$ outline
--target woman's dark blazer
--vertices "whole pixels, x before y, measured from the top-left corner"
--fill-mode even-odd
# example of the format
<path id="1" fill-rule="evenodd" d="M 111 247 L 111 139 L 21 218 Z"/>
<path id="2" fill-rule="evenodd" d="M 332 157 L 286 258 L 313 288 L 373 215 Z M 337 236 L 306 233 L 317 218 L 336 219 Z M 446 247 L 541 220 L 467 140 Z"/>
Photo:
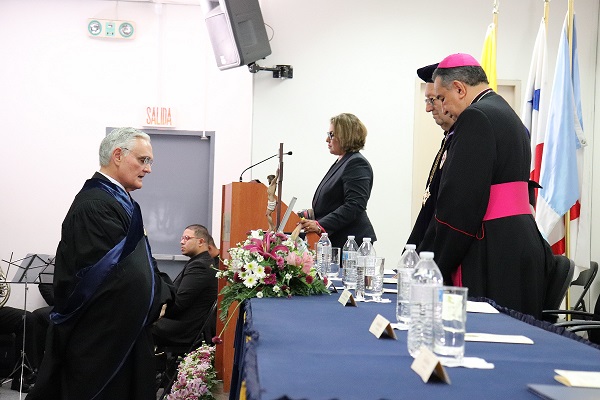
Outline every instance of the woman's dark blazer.
<path id="1" fill-rule="evenodd" d="M 375 232 L 366 212 L 367 203 L 369 199 L 373 183 L 373 172 L 371 166 L 365 157 L 359 152 L 345 153 L 342 158 L 333 164 L 319 185 L 314 195 L 312 205 L 315 218 L 327 232 L 334 247 L 343 247 L 348 235 L 354 235 L 359 247 L 362 242 L 363 237 L 370 237 L 374 243 L 376 239 Z"/>

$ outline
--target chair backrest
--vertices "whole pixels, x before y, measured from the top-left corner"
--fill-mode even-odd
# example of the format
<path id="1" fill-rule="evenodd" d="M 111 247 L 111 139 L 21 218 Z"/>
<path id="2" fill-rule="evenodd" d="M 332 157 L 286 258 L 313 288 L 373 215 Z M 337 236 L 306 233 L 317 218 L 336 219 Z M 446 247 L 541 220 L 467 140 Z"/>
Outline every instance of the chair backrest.
<path id="1" fill-rule="evenodd" d="M 598 263 L 594 261 L 590 261 L 590 268 L 581 272 L 577 278 L 577 279 L 572 282 L 571 285 L 582 286 L 583 288 L 582 292 L 579 298 L 573 306 L 573 310 L 586 311 L 585 302 L 584 298 L 588 291 L 598 271 Z"/>
<path id="2" fill-rule="evenodd" d="M 554 256 L 555 265 L 554 272 L 550 277 L 546 291 L 546 295 L 544 303 L 544 310 L 553 310 L 558 309 L 571 283 L 575 267 L 574 262 L 565 256 L 559 255 Z"/>

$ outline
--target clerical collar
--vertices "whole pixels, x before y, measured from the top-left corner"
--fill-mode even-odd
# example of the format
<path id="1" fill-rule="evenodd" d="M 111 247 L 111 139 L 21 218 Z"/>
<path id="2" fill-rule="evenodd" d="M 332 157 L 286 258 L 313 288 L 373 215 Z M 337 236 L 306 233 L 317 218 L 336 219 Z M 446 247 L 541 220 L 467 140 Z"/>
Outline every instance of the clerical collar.
<path id="1" fill-rule="evenodd" d="M 477 102 L 483 98 L 484 96 L 493 91 L 493 89 L 491 88 L 487 88 L 479 93 L 473 100 L 471 103 L 472 104 Z"/>
<path id="2" fill-rule="evenodd" d="M 122 189 L 127 193 L 127 192 L 123 186 L 122 184 L 121 184 L 113 178 L 104 173 L 100 171 L 97 172 L 101 174 L 104 176 L 113 183 Z"/>

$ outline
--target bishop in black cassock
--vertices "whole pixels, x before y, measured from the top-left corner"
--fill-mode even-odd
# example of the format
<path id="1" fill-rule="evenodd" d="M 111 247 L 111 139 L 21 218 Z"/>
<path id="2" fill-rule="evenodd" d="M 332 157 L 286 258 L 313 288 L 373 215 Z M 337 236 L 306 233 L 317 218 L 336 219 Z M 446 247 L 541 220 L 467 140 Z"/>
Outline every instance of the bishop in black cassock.
<path id="1" fill-rule="evenodd" d="M 446 284 L 453 284 L 469 287 L 469 296 L 484 296 L 494 300 L 501 305 L 537 317 L 541 316 L 548 277 L 554 267 L 554 259 L 548 244 L 540 233 L 530 210 L 528 185 L 530 158 L 530 147 L 527 132 L 520 119 L 505 100 L 490 89 L 484 71 L 473 57 L 465 54 L 455 54 L 444 59 L 433 74 L 437 97 L 442 103 L 444 111 L 455 117 L 454 138 L 449 148 L 441 178 L 433 225 L 427 232 L 433 244 L 432 248 L 418 250 L 433 250 Z"/>

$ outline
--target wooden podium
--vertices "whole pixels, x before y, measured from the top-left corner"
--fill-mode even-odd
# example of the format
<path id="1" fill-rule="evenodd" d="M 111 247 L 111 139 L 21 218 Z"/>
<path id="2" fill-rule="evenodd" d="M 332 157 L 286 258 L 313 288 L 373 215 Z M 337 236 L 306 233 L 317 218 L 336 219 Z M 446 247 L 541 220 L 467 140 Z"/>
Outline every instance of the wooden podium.
<path id="1" fill-rule="evenodd" d="M 253 182 L 235 182 L 222 186 L 222 205 L 220 253 L 221 259 L 229 258 L 228 250 L 247 239 L 248 231 L 260 229 L 268 231 L 268 223 L 266 215 L 267 201 L 267 188 L 263 183 Z M 229 391 L 231 382 L 234 352 L 233 344 L 235 335 L 235 323 L 238 319 L 238 310 L 236 310 L 226 330 L 222 335 L 223 343 L 216 347 L 215 364 L 219 378 L 223 381 L 224 391 Z M 289 218 L 284 228 L 284 232 L 292 232 L 300 220 L 296 213 L 291 213 Z M 221 332 L 224 324 L 217 316 L 217 334 Z M 282 202 L 281 207 L 281 219 L 285 213 L 288 207 Z M 222 278 L 219 282 L 219 293 L 227 282 Z M 234 309 L 236 302 L 229 308 L 230 316 Z M 272 215 L 274 222 L 277 218 L 275 210 Z M 222 299 L 219 295 L 219 304 Z M 220 313 L 219 307 L 216 314 Z"/>

